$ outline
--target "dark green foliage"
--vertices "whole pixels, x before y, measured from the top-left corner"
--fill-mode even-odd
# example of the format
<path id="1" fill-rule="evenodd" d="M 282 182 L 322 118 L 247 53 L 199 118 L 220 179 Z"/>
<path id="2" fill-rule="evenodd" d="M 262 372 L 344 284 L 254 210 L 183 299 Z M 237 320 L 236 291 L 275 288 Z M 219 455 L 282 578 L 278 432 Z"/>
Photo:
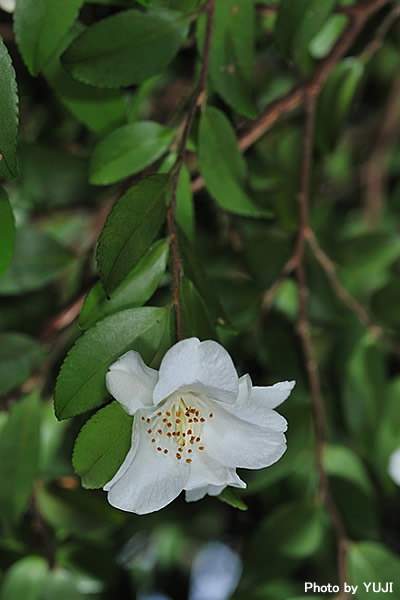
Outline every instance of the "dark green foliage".
<path id="1" fill-rule="evenodd" d="M 0 151 L 1 155 L 0 166 L 0 175 L 9 179 L 16 177 L 17 173 L 16 151 L 17 143 L 18 113 L 18 105 L 17 86 L 15 72 L 9 55 L 6 47 L 0 37 Z"/>
<path id="2" fill-rule="evenodd" d="M 8 267 L 12 257 L 15 240 L 15 221 L 11 206 L 7 195 L 3 188 L 0 188 L 0 277 L 4 274 Z"/>
<path id="3" fill-rule="evenodd" d="M 121 282 L 147 250 L 157 234 L 165 218 L 169 199 L 170 179 L 167 175 L 155 175 L 141 182 L 136 186 L 131 188 L 120 199 L 114 207 L 108 218 L 98 242 L 97 259 L 100 277 L 106 291 L 110 294 Z"/>
<path id="4" fill-rule="evenodd" d="M 89 84 L 113 88 L 139 83 L 160 72 L 165 68 L 177 52 L 184 41 L 188 31 L 188 19 L 175 11 L 159 10 L 152 12 L 143 13 L 136 10 L 125 11 L 102 20 L 84 31 L 71 45 L 63 55 L 62 62 L 70 73 L 79 80 Z M 136 59 L 132 62 L 132 54 Z"/>
<path id="5" fill-rule="evenodd" d="M 78 436 L 74 447 L 73 464 L 75 472 L 81 477 L 82 485 L 86 488 L 96 488 L 103 487 L 115 474 L 122 463 L 131 445 L 133 419 L 126 414 L 117 401 L 113 402 L 97 412 L 85 425 Z"/>

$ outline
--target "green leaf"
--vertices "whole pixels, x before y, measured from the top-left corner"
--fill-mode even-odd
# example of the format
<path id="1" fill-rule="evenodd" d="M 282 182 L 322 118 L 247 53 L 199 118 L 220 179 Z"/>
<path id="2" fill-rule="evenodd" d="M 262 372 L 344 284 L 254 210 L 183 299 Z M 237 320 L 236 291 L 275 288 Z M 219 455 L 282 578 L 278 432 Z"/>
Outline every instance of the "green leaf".
<path id="1" fill-rule="evenodd" d="M 345 122 L 349 114 L 357 91 L 364 74 L 364 67 L 362 63 L 355 58 L 349 57 L 339 63 L 329 77 L 324 86 L 318 101 L 316 125 L 316 141 L 320 149 L 325 152 L 331 152 L 334 148 L 341 134 Z"/>
<path id="2" fill-rule="evenodd" d="M 140 121 L 117 128 L 104 138 L 94 149 L 91 159 L 89 169 L 90 183 L 100 185 L 105 185 L 113 183 L 138 172 L 153 163 L 165 153 L 172 142 L 175 134 L 171 129 L 150 121 Z"/>
<path id="3" fill-rule="evenodd" d="M 184 337 L 198 337 L 203 340 L 210 339 L 217 339 L 216 329 L 212 324 L 206 303 L 193 283 L 187 277 L 183 277 L 180 282 L 180 293 L 182 313 L 182 326 Z"/>
<path id="4" fill-rule="evenodd" d="M 95 284 L 86 298 L 79 317 L 80 328 L 87 329 L 103 318 L 124 309 L 142 306 L 155 292 L 166 269 L 169 252 L 169 240 L 160 240 L 155 243 L 115 290 L 108 299 L 100 281 Z"/>
<path id="5" fill-rule="evenodd" d="M 195 233 L 195 220 L 193 196 L 191 188 L 191 180 L 188 168 L 183 164 L 180 171 L 176 195 L 176 212 L 175 214 L 177 223 L 188 239 L 193 241 Z M 161 173 L 168 173 L 175 163 L 177 156 L 176 152 L 170 152 L 161 164 L 159 171 Z"/>
<path id="6" fill-rule="evenodd" d="M 18 520 L 28 501 L 34 480 L 38 470 L 40 425 L 40 407 L 39 398 L 34 393 L 20 400 L 12 407 L 9 418 L 0 435 L 0 479 L 7 484 L 0 487 L 0 509 L 1 517 L 7 527 Z"/>
<path id="7" fill-rule="evenodd" d="M 335 446 L 331 445 L 324 448 L 323 459 L 325 469 L 329 476 L 340 477 L 358 485 L 363 492 L 370 496 L 374 494 L 374 490 L 366 470 L 360 458 L 353 452 L 349 449 L 343 446 Z"/>
<path id="8" fill-rule="evenodd" d="M 8 51 L 0 37 L 0 175 L 8 179 L 13 179 L 17 174 L 16 150 L 17 146 L 18 122 L 18 96 L 15 72 Z"/>
<path id="9" fill-rule="evenodd" d="M 238 112 L 250 118 L 255 118 L 256 114 L 252 97 L 252 85 L 255 59 L 254 54 L 254 22 L 255 16 L 253 0 L 225 0 L 216 3 L 212 41 L 210 56 L 210 73 L 213 86 L 219 95 Z M 197 23 L 197 34 L 200 48 L 203 48 L 206 25 L 206 17 L 202 16 Z"/>
<path id="10" fill-rule="evenodd" d="M 7 571 L 2 581 L 0 600 L 42 600 L 42 595 L 46 585 L 49 569 L 46 559 L 38 556 L 30 555 L 14 563 Z"/>
<path id="11" fill-rule="evenodd" d="M 311 54 L 313 58 L 320 59 L 324 58 L 331 50 L 340 35 L 341 35 L 347 24 L 347 17 L 343 14 L 332 14 L 320 29 L 309 45 L 310 54 Z"/>
<path id="12" fill-rule="evenodd" d="M 39 342 L 24 334 L 16 332 L 0 332 L 0 396 L 6 393 L 25 382 L 33 371 L 39 367 L 44 358 L 44 351 Z"/>
<path id="13" fill-rule="evenodd" d="M 85 29 L 81 23 L 75 23 L 47 64 L 44 70 L 44 75 L 61 103 L 83 124 L 95 132 L 102 135 L 124 122 L 125 112 L 125 104 L 123 94 L 120 90 L 112 90 L 88 85 L 74 79 L 71 74 L 66 71 L 60 61 L 60 56 L 72 41 Z"/>
<path id="14" fill-rule="evenodd" d="M 240 510 L 244 511 L 248 510 L 248 507 L 238 494 L 236 490 L 229 486 L 223 490 L 221 494 L 218 495 L 218 499 L 227 504 L 231 506 Z"/>
<path id="15" fill-rule="evenodd" d="M 327 20 L 335 7 L 336 0 L 325 0 L 322 2 L 319 0 L 282 0 L 279 6 L 278 15 L 276 25 L 276 39 L 283 56 L 288 59 L 293 60 L 307 72 L 311 62 L 308 50 L 309 44 Z"/>
<path id="16" fill-rule="evenodd" d="M 358 436 L 360 442 L 364 444 L 364 451 L 369 452 L 374 451 L 371 447 L 371 437 L 375 437 L 382 396 L 385 392 L 386 378 L 384 356 L 377 348 L 374 339 L 367 333 L 356 344 L 346 362 L 346 373 L 343 392 L 343 410 L 349 428 L 354 435 Z"/>
<path id="17" fill-rule="evenodd" d="M 62 62 L 72 75 L 83 82 L 102 87 L 120 87 L 140 83 L 152 76 L 163 71 L 176 54 L 186 38 L 188 31 L 188 19 L 177 12 L 163 9 L 143 11 L 132 10 L 121 11 L 92 25 L 75 40 L 63 55 Z"/>
<path id="18" fill-rule="evenodd" d="M 31 75 L 37 75 L 43 68 L 56 50 L 63 37 L 67 32 L 77 17 L 84 0 L 69 0 L 61 5 L 59 0 L 18 0 L 14 16 L 14 28 L 18 45 L 25 63 Z"/>
<path id="19" fill-rule="evenodd" d="M 278 552 L 284 556 L 298 559 L 311 556 L 317 551 L 324 539 L 324 515 L 321 509 L 315 504 L 301 500 L 295 500 L 281 506 L 265 519 L 261 524 L 259 530 L 256 535 L 257 540 L 268 540 Z"/>
<path id="20" fill-rule="evenodd" d="M 55 395 L 55 411 L 58 419 L 63 419 L 86 412 L 103 404 L 107 394 L 105 384 L 105 376 L 110 365 L 129 350 L 135 350 L 140 353 L 145 363 L 150 363 L 156 353 L 164 332 L 168 308 L 162 308 L 145 307 L 125 310 L 106 318 L 98 323 L 78 340 L 68 354 L 61 368 L 57 381 Z"/>
<path id="21" fill-rule="evenodd" d="M 72 257 L 71 253 L 51 238 L 37 230 L 28 227 L 17 230 L 14 254 L 9 269 L 0 281 L 0 295 L 20 294 L 40 288 L 48 284 L 53 280 L 71 263 Z"/>
<path id="22" fill-rule="evenodd" d="M 386 588 L 386 582 L 392 582 L 392 593 L 396 593 L 400 588 L 400 558 L 392 553 L 382 545 L 375 542 L 360 542 L 350 546 L 347 556 L 350 584 L 358 586 L 357 595 L 357 600 L 368 600 L 380 591 L 379 584 L 383 585 L 382 592 L 391 590 Z M 368 592 L 364 583 L 368 585 L 369 582 L 375 582 L 375 590 L 373 590 L 373 583 L 369 586 Z"/>
<path id="23" fill-rule="evenodd" d="M 74 471 L 81 477 L 83 488 L 101 488 L 113 477 L 125 458 L 131 446 L 132 428 L 133 418 L 125 413 L 125 412 L 117 401 L 113 401 L 112 403 L 101 409 L 85 423 L 78 436 L 74 447 L 73 460 Z"/>
<path id="24" fill-rule="evenodd" d="M 131 188 L 118 200 L 108 217 L 99 239 L 96 257 L 101 280 L 106 291 L 111 294 L 144 254 L 150 246 L 160 229 L 166 215 L 170 188 L 170 177 L 166 175 L 155 175 L 139 182 L 136 186 Z"/>
<path id="25" fill-rule="evenodd" d="M 11 261 L 15 242 L 15 222 L 13 212 L 7 194 L 4 189 L 0 186 L 0 277 L 3 276 Z"/>
<path id="26" fill-rule="evenodd" d="M 245 161 L 238 148 L 235 134 L 231 125 L 225 114 L 215 108 L 207 108 L 201 117 L 199 131 L 199 162 L 201 174 L 204 178 L 207 189 L 216 201 L 223 209 L 240 215 L 256 217 L 269 215 L 271 214 L 255 204 L 245 191 L 246 166 Z"/>

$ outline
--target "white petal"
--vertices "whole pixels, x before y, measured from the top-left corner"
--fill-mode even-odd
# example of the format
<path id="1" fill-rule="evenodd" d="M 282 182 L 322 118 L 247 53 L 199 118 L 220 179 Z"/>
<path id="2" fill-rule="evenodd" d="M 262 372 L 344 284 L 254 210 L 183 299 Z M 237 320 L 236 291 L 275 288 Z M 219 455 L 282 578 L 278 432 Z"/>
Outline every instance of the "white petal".
<path id="1" fill-rule="evenodd" d="M 222 485 L 224 486 L 229 485 L 232 480 L 231 469 L 216 461 L 203 452 L 197 452 L 190 467 L 190 474 L 185 489 L 188 490 L 210 485 L 218 486 Z"/>
<path id="2" fill-rule="evenodd" d="M 214 419 L 206 421 L 203 427 L 202 442 L 211 457 L 229 467 L 238 467 L 256 469 L 269 466 L 278 460 L 286 450 L 286 439 L 283 433 L 242 420 L 226 410 L 220 404 L 214 403 Z"/>
<path id="3" fill-rule="evenodd" d="M 230 355 L 219 343 L 210 340 L 201 342 L 196 338 L 190 338 L 177 343 L 165 355 L 161 363 L 159 374 L 159 380 L 154 390 L 154 403 L 157 404 L 177 390 L 203 393 L 209 397 L 224 402 L 234 402 L 237 396 L 238 388 L 238 377 Z"/>
<path id="4" fill-rule="evenodd" d="M 265 400 L 268 394 L 264 394 L 264 398 L 260 397 L 263 394 L 257 394 L 254 398 L 250 377 L 247 374 L 239 379 L 239 390 L 237 399 L 234 405 L 225 406 L 227 409 L 243 420 L 277 431 L 283 432 L 287 430 L 287 423 L 286 419 L 273 410 Z M 272 388 L 257 388 L 267 390 Z"/>
<path id="5" fill-rule="evenodd" d="M 0 0 L 0 8 L 5 11 L 9 13 L 10 13 L 14 12 L 16 4 L 16 0 Z"/>
<path id="6" fill-rule="evenodd" d="M 158 378 L 158 372 L 148 367 L 143 361 L 139 353 L 132 351 L 128 351 L 118 360 L 110 366 L 110 369 L 106 376 L 106 381 L 107 389 L 111 394 L 123 407 L 129 415 L 133 415 L 139 408 L 153 406 L 152 397 L 154 388 Z"/>
<path id="7" fill-rule="evenodd" d="M 108 492 L 114 484 L 123 476 L 131 464 L 134 458 L 138 445 L 140 437 L 140 428 L 141 424 L 140 417 L 147 414 L 146 411 L 139 411 L 134 418 L 131 439 L 131 447 L 128 453 L 120 467 L 111 480 L 104 485 L 103 490 Z"/>
<path id="8" fill-rule="evenodd" d="M 252 397 L 256 402 L 260 402 L 272 409 L 278 406 L 285 401 L 294 387 L 296 382 L 294 381 L 283 381 L 275 384 L 271 386 L 261 387 L 256 386 L 252 388 Z"/>
<path id="9" fill-rule="evenodd" d="M 390 457 L 389 461 L 388 470 L 389 474 L 394 482 L 398 485 L 400 485 L 400 448 L 396 449 Z"/>
<path id="10" fill-rule="evenodd" d="M 220 494 L 228 485 L 204 485 L 204 486 L 189 490 L 186 490 L 185 494 L 185 498 L 187 502 L 191 502 L 199 500 L 203 498 L 207 494 L 211 496 L 216 496 Z M 241 480 L 234 469 L 229 469 L 231 476 L 230 486 L 245 489 L 247 484 Z"/>
<path id="11" fill-rule="evenodd" d="M 111 505 L 122 510 L 139 514 L 145 514 L 162 509 L 179 495 L 185 486 L 189 476 L 189 470 L 188 465 L 179 463 L 171 452 L 167 455 L 157 451 L 146 434 L 144 427 L 138 427 L 139 435 L 139 440 L 137 448 L 132 458 L 129 452 L 121 469 L 122 474 L 114 483 L 110 482 L 106 486 L 108 490 L 108 500 Z"/>
<path id="12" fill-rule="evenodd" d="M 214 486 L 210 485 L 201 487 L 191 490 L 187 490 L 185 493 L 185 498 L 187 502 L 192 502 L 200 500 L 207 494 L 211 496 L 215 496 L 218 495 L 225 489 L 226 485 Z"/>

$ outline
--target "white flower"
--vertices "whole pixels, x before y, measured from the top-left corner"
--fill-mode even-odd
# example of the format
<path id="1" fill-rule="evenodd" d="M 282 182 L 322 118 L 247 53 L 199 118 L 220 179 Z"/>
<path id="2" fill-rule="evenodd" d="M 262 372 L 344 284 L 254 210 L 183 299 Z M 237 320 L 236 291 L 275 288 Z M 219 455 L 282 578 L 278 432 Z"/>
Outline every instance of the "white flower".
<path id="1" fill-rule="evenodd" d="M 0 9 L 10 13 L 14 12 L 16 4 L 16 0 L 0 0 Z"/>
<path id="2" fill-rule="evenodd" d="M 388 472 L 394 482 L 398 485 L 400 485 L 400 448 L 397 448 L 392 454 L 389 459 Z"/>
<path id="3" fill-rule="evenodd" d="M 239 379 L 229 353 L 215 341 L 200 341 L 195 337 L 177 343 L 165 354 L 158 372 L 146 366 L 137 352 L 129 351 L 111 366 L 106 378 L 107 388 L 129 415 L 135 415 L 132 434 L 132 445 L 122 465 L 113 478 L 105 486 L 110 504 L 120 509 L 139 514 L 143 514 L 162 509 L 186 489 L 186 501 L 199 500 L 207 494 L 218 495 L 227 485 L 242 488 L 247 486 L 236 473 L 236 468 L 260 469 L 274 463 L 285 453 L 287 421 L 272 409 L 287 398 L 295 382 L 282 382 L 269 387 L 254 387 L 248 374 Z"/>

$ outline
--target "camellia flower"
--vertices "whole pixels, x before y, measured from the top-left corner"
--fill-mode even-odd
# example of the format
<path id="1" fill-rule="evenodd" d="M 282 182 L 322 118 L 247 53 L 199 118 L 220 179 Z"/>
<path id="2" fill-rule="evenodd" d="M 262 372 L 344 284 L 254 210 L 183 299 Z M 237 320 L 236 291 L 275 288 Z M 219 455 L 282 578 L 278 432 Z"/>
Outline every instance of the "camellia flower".
<path id="1" fill-rule="evenodd" d="M 218 495 L 227 486 L 242 488 L 247 486 L 236 473 L 236 468 L 260 469 L 274 463 L 285 453 L 287 421 L 273 410 L 289 396 L 295 382 L 281 382 L 269 387 L 253 387 L 249 374 L 239 378 L 229 354 L 219 343 L 191 338 L 179 342 L 169 349 L 162 360 L 159 371 L 147 367 L 137 352 L 129 351 L 111 366 L 106 378 L 107 389 L 120 403 L 127 413 L 134 416 L 131 447 L 123 463 L 115 475 L 105 486 L 110 504 L 125 511 L 143 514 L 162 509 L 185 490 L 187 501 L 199 500 L 207 494 Z"/>
<path id="2" fill-rule="evenodd" d="M 400 448 L 397 448 L 391 455 L 389 459 L 388 472 L 394 482 L 398 485 L 400 485 Z"/>

